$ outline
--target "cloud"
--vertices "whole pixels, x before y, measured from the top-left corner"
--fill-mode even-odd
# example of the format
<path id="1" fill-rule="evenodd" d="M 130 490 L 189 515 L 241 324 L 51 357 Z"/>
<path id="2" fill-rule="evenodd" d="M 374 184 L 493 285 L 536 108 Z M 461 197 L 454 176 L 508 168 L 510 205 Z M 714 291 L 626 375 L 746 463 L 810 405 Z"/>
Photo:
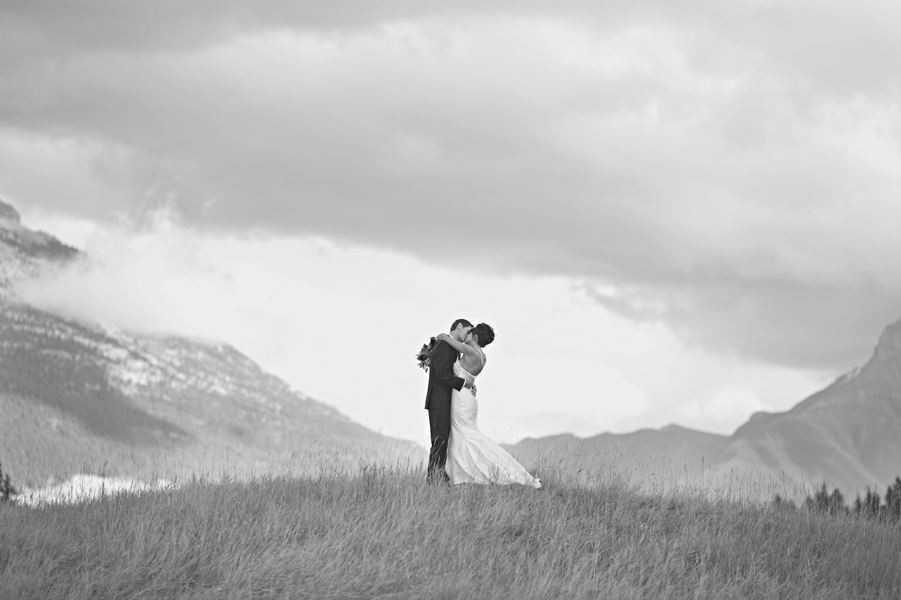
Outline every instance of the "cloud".
<path id="1" fill-rule="evenodd" d="M 542 0 L 460 1 L 451 4 L 416 0 L 379 0 L 363 3 L 341 0 L 324 3 L 299 3 L 288 0 L 136 0 L 122 6 L 98 0 L 84 0 L 75 7 L 38 1 L 9 3 L 0 8 L 0 40 L 19 53 L 8 65 L 20 64 L 29 57 L 67 58 L 83 54 L 112 53 L 134 54 L 184 52 L 275 30 L 312 33 L 338 40 L 392 24 L 442 20 L 538 20 L 577 23 L 603 35 L 615 35 L 622 30 L 644 25 L 663 25 L 690 33 L 695 45 L 696 59 L 708 68 L 729 68 L 739 54 L 746 60 L 765 62 L 779 74 L 803 74 L 807 79 L 845 88 L 880 87 L 887 90 L 899 80 L 893 67 L 901 48 L 893 27 L 901 13 L 901 7 L 884 0 L 863 0 L 854 3 L 807 0 L 738 2 L 725 5 L 711 0 L 689 0 L 676 4 L 660 0 L 639 0 L 628 4 L 571 0 L 548 3 Z"/>
<path id="2" fill-rule="evenodd" d="M 413 364 L 412 351 L 459 316 L 493 324 L 499 336 L 488 352 L 491 367 L 480 379 L 480 423 L 485 433 L 509 442 L 525 435 L 548 435 L 578 422 L 575 431 L 585 435 L 628 428 L 652 412 L 655 419 L 670 419 L 686 391 L 647 384 L 675 383 L 669 373 L 722 372 L 696 357 L 659 343 L 672 337 L 658 328 L 638 327 L 601 309 L 560 278 L 487 277 L 477 273 L 431 266 L 401 255 L 314 239 L 211 235 L 187 226 L 171 211 L 159 211 L 146 223 L 123 222 L 86 229 L 82 222 L 51 215 L 38 215 L 40 228 L 51 225 L 82 235 L 88 258 L 65 269 L 19 284 L 16 291 L 33 305 L 70 317 L 152 334 L 175 333 L 230 343 L 279 377 L 314 397 L 329 402 L 369 427 L 421 441 L 428 424 L 422 405 L 425 377 Z"/>
<path id="3" fill-rule="evenodd" d="M 584 2 L 456 3 L 452 6 L 397 0 L 365 4 L 261 2 L 130 3 L 128 10 L 87 2 L 75 15 L 34 2 L 7 7 L 0 72 L 0 178 L 0 190 L 21 202 L 95 218 L 142 213 L 171 203 L 191 226 L 208 231 L 317 236 L 414 255 L 425 260 L 486 272 L 568 277 L 607 307 L 633 319 L 663 321 L 689 343 L 738 356 L 789 366 L 841 369 L 857 364 L 882 327 L 901 313 L 901 279 L 892 263 L 901 250 L 896 231 L 901 215 L 895 193 L 901 183 L 897 65 L 901 43 L 891 27 L 901 9 L 889 4 L 789 3 L 637 2 L 626 7 Z M 57 184 L 32 166 L 31 174 L 14 165 L 66 166 Z"/>
<path id="4" fill-rule="evenodd" d="M 212 338 L 221 331 L 221 323 L 231 316 L 232 306 L 215 298 L 228 296 L 232 284 L 227 273 L 216 269 L 201 256 L 201 246 L 180 226 L 176 215 L 169 210 L 161 209 L 151 214 L 147 224 L 140 226 L 125 222 L 110 228 L 94 228 L 86 233 L 83 258 L 61 269 L 48 271 L 33 279 L 23 280 L 16 285 L 15 294 L 33 306 L 70 317 L 138 332 L 156 334 L 175 334 Z M 205 312 L 206 320 L 197 317 Z"/>
<path id="5" fill-rule="evenodd" d="M 702 429 L 710 431 L 727 431 L 731 432 L 741 425 L 753 414 L 768 409 L 753 390 L 730 386 L 717 390 L 703 402 L 697 401 L 686 403 L 680 407 L 681 418 L 697 424 Z"/>

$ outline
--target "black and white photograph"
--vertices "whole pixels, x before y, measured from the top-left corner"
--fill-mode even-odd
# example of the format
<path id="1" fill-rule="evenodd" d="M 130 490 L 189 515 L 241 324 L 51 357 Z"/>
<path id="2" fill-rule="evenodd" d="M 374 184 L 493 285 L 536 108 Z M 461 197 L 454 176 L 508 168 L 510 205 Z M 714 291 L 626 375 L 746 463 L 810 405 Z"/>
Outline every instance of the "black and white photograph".
<path id="1" fill-rule="evenodd" d="M 901 3 L 884 0 L 589 1 L 503 0 L 0 0 L 0 600 L 309 599 L 457 600 L 642 599 L 897 599 L 901 592 Z"/>

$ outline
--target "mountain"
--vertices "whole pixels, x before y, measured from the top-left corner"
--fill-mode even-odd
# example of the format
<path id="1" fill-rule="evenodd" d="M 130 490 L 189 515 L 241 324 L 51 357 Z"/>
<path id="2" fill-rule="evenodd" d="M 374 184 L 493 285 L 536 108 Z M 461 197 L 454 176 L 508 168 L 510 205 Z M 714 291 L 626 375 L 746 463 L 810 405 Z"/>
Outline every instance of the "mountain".
<path id="1" fill-rule="evenodd" d="M 11 286 L 16 281 L 39 273 L 44 269 L 65 263 L 76 258 L 79 254 L 77 250 L 64 244 L 48 234 L 29 230 L 22 226 L 20 216 L 14 208 L 0 200 L 0 299 L 11 297 Z"/>
<path id="2" fill-rule="evenodd" d="M 756 413 L 730 436 L 714 435 L 672 425 L 659 430 L 645 430 L 621 435 L 605 434 L 585 439 L 563 436 L 523 440 L 509 448 L 519 457 L 527 461 L 589 466 L 596 469 L 615 463 L 621 469 L 678 478 L 681 473 L 700 473 L 702 468 L 707 472 L 768 475 L 792 484 L 826 481 L 831 485 L 852 490 L 862 490 L 866 485 L 884 487 L 901 473 L 901 320 L 885 328 L 869 361 L 783 413 Z"/>
<path id="3" fill-rule="evenodd" d="M 168 336 L 142 335 L 70 319 L 34 308 L 22 302 L 14 293 L 14 282 L 86 257 L 48 234 L 27 230 L 12 207 L 0 200 L 0 462 L 16 483 L 33 486 L 79 473 L 138 478 L 168 478 L 235 471 L 239 473 L 334 468 L 358 461 L 387 462 L 420 455 L 423 450 L 411 442 L 383 436 L 358 424 L 331 407 L 298 392 L 227 344 Z"/>
<path id="4" fill-rule="evenodd" d="M 785 413 L 761 414 L 739 428 L 719 455 L 719 461 L 726 467 L 783 469 L 791 473 L 803 473 L 809 478 L 829 481 L 841 486 L 860 487 L 877 484 L 883 486 L 892 481 L 901 471 L 901 320 L 886 327 L 879 340 L 872 357 L 864 366 L 842 376 L 825 389 L 812 395 Z"/>
<path id="5" fill-rule="evenodd" d="M 645 429 L 625 434 L 605 433 L 584 439 L 568 434 L 559 435 L 537 439 L 527 438 L 508 448 L 526 464 L 555 463 L 572 472 L 588 465 L 596 466 L 616 464 L 618 468 L 633 472 L 638 477 L 649 475 L 665 477 L 684 470 L 686 465 L 701 465 L 702 461 L 723 446 L 729 436 L 696 431 L 676 425 L 670 425 L 658 430 Z"/>

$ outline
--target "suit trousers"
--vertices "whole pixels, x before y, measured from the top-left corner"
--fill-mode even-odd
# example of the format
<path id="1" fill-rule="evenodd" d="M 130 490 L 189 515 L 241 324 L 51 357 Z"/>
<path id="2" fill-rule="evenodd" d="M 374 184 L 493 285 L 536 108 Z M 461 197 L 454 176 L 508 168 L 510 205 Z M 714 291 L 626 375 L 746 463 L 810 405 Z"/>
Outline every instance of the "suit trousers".
<path id="1" fill-rule="evenodd" d="M 451 416 L 450 411 L 428 409 L 431 437 L 431 445 L 429 457 L 427 480 L 431 483 L 440 483 L 450 481 L 445 471 L 451 426 Z"/>

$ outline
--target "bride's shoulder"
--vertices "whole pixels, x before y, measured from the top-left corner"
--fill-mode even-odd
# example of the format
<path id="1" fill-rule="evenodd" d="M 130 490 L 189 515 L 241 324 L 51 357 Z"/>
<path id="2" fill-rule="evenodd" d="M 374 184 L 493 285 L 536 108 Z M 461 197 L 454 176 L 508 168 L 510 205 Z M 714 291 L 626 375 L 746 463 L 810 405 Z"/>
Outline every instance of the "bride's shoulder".
<path id="1" fill-rule="evenodd" d="M 484 350 L 480 348 L 478 349 L 482 364 L 485 365 L 487 362 L 487 355 L 484 351 Z"/>

